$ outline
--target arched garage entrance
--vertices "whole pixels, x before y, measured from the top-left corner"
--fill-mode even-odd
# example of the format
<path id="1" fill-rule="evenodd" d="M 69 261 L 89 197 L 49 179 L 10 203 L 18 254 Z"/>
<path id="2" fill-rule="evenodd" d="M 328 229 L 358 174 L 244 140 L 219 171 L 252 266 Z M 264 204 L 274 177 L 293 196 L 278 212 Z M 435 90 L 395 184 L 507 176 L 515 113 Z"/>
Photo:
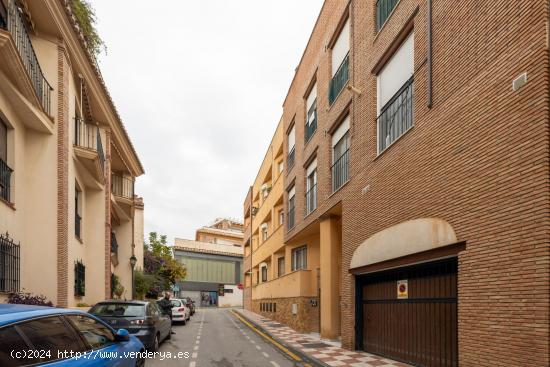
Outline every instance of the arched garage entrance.
<path id="1" fill-rule="evenodd" d="M 373 235 L 357 248 L 352 259 L 350 270 L 356 277 L 356 345 L 358 349 L 421 366 L 458 366 L 457 309 L 457 253 L 464 248 L 464 243 L 458 243 L 454 230 L 447 222 L 436 218 L 422 218 L 401 223 Z"/>

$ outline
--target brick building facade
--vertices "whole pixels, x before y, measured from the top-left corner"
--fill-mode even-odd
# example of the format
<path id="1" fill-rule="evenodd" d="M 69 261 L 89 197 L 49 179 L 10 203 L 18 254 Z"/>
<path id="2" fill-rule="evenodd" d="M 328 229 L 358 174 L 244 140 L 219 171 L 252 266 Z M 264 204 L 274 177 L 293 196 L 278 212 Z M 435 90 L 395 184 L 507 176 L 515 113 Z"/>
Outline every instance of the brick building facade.
<path id="1" fill-rule="evenodd" d="M 550 174 L 549 165 L 548 2 L 507 1 L 454 3 L 449 1 L 348 1 L 326 0 L 284 101 L 285 213 L 296 218 L 286 229 L 284 243 L 319 248 L 320 329 L 322 337 L 341 339 L 344 348 L 361 349 L 422 365 L 511 366 L 545 366 L 549 365 Z M 316 97 L 315 108 L 308 99 L 314 89 Z M 315 125 L 309 119 L 314 109 Z"/>

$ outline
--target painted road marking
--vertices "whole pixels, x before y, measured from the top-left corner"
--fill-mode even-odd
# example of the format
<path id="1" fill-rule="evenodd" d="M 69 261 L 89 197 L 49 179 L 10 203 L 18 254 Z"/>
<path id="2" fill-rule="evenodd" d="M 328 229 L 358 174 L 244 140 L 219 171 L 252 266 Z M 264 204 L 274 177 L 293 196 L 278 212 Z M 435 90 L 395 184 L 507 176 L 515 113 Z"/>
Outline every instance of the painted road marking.
<path id="1" fill-rule="evenodd" d="M 196 363 L 195 361 L 191 361 L 189 365 L 189 367 L 195 367 Z"/>
<path id="2" fill-rule="evenodd" d="M 248 321 L 236 312 L 232 310 L 230 312 L 243 323 L 267 341 L 274 345 L 286 354 L 295 361 L 301 362 L 302 360 L 300 357 L 291 351 L 286 347 L 272 338 L 268 335 L 261 331 Z M 306 367 L 311 367 L 310 363 L 304 363 L 303 366 Z M 279 367 L 274 361 L 270 361 L 275 367 Z M 254 340 L 250 342 L 255 343 Z"/>
<path id="3" fill-rule="evenodd" d="M 269 354 L 265 352 L 262 352 L 262 354 L 263 354 L 265 358 L 269 358 Z"/>
<path id="4" fill-rule="evenodd" d="M 256 348 L 259 350 L 261 350 L 261 347 L 258 345 L 256 345 Z"/>
<path id="5" fill-rule="evenodd" d="M 198 350 L 199 348 L 199 346 L 194 346 L 194 350 Z"/>
<path id="6" fill-rule="evenodd" d="M 274 361 L 270 361 L 271 364 L 275 367 L 281 367 Z"/>

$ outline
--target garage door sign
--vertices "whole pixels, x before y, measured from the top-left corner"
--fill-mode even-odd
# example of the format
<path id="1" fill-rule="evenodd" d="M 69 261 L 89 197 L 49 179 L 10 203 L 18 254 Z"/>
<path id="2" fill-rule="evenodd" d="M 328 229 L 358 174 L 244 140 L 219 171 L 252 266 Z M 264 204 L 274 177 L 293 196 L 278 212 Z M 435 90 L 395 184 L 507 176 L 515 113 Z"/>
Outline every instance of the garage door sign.
<path id="1" fill-rule="evenodd" d="M 408 280 L 401 280 L 397 281 L 397 298 L 400 299 L 408 299 Z"/>

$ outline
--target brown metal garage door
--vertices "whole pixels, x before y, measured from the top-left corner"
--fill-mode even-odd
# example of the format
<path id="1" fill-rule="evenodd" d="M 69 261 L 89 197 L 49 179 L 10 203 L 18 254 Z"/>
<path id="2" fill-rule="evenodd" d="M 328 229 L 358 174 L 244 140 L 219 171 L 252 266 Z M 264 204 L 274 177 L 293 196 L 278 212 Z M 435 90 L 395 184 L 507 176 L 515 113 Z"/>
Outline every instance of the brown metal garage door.
<path id="1" fill-rule="evenodd" d="M 453 259 L 377 273 L 365 276 L 362 281 L 363 317 L 363 346 L 366 351 L 422 366 L 458 366 L 457 339 L 457 259 Z"/>

